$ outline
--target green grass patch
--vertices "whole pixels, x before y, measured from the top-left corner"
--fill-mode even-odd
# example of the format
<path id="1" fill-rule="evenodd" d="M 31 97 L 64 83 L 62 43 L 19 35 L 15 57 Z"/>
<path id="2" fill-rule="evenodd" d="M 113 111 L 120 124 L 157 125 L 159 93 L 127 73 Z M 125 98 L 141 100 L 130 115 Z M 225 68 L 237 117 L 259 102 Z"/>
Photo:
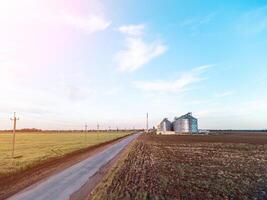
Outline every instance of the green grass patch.
<path id="1" fill-rule="evenodd" d="M 12 151 L 12 133 L 0 133 L 0 177 L 15 173 L 15 172 L 23 170 L 38 163 L 52 158 L 56 158 L 72 152 L 78 150 L 112 140 L 129 134 L 129 132 L 102 132 L 98 133 L 92 132 L 85 133 L 79 132 L 81 133 L 16 133 L 15 156 L 13 159 L 11 155 Z"/>

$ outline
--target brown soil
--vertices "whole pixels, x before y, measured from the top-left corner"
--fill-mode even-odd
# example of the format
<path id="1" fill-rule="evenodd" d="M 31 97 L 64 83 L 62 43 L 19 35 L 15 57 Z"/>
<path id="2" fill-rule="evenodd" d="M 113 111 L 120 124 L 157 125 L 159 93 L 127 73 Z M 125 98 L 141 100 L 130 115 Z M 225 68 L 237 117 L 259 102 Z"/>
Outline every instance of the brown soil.
<path id="1" fill-rule="evenodd" d="M 29 168 L 23 171 L 10 175 L 6 177 L 0 177 L 0 200 L 2 200 L 11 196 L 16 193 L 37 182 L 61 171 L 83 160 L 101 151 L 128 136 L 124 136 L 120 138 L 93 146 L 80 150 L 70 153 L 58 158 L 50 159 Z"/>
<path id="2" fill-rule="evenodd" d="M 157 141 L 171 143 L 198 143 L 202 142 L 209 143 L 240 143 L 255 144 L 262 145 L 267 144 L 267 133 L 249 133 L 241 134 L 243 133 L 238 133 L 236 134 L 230 134 L 210 135 L 159 135 L 151 137 L 146 136 L 144 139 L 148 138 L 149 140 L 153 141 Z"/>
<path id="3" fill-rule="evenodd" d="M 266 187 L 267 175 L 267 135 L 257 134 L 240 134 L 236 135 L 196 136 L 159 136 L 145 135 L 141 136 L 125 160 L 121 168 L 110 181 L 111 184 L 107 185 L 104 193 L 100 191 L 96 195 L 100 200 L 109 199 L 195 199 L 204 200 L 209 199 L 238 199 L 242 200 L 255 199 L 267 199 Z"/>

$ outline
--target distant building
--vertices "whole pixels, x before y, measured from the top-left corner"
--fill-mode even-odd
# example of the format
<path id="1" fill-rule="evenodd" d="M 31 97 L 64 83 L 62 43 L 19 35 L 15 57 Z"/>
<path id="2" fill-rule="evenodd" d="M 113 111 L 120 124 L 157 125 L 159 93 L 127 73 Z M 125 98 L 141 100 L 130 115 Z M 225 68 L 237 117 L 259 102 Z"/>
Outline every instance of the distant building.
<path id="1" fill-rule="evenodd" d="M 171 122 L 166 118 L 164 118 L 158 127 L 158 133 L 161 134 L 172 134 L 187 133 L 191 133 L 193 134 L 198 133 L 198 120 L 192 116 L 192 113 L 188 113 L 179 117 L 175 117 L 173 122 Z"/>
<path id="2" fill-rule="evenodd" d="M 172 122 L 173 128 L 173 130 L 177 133 L 198 133 L 198 120 L 192 116 L 192 113 L 188 113 L 179 117 L 175 117 L 173 124 Z"/>
<path id="3" fill-rule="evenodd" d="M 162 132 L 172 131 L 172 122 L 171 122 L 166 118 L 165 117 L 159 125 L 159 130 L 164 131 Z"/>

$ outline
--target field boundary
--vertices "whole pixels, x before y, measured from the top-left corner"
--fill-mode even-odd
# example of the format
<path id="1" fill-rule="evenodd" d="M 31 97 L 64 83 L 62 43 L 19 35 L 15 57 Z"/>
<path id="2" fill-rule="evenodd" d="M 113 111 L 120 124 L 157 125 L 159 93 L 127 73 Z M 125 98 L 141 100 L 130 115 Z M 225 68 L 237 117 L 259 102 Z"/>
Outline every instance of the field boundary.
<path id="1" fill-rule="evenodd" d="M 140 136 L 139 136 L 123 148 L 121 152 L 120 152 L 105 165 L 100 168 L 98 172 L 97 172 L 85 183 L 83 187 L 78 190 L 78 191 L 71 195 L 70 200 L 89 199 L 91 199 L 92 195 L 94 194 L 96 189 L 103 184 L 103 180 L 104 182 L 108 176 L 109 177 L 112 172 L 120 166 L 123 161 L 127 158 L 128 154 L 132 149 L 133 146 L 136 142 Z"/>
<path id="2" fill-rule="evenodd" d="M 98 183 L 94 188 L 91 188 L 91 192 L 89 196 L 86 198 L 89 200 L 102 200 L 102 197 L 98 195 L 100 194 L 98 193 L 105 193 L 105 191 L 112 183 L 113 178 L 123 165 L 124 162 L 127 158 L 130 152 L 134 150 L 136 144 L 137 144 L 139 136 L 137 139 L 132 142 L 121 152 L 112 160 L 105 166 L 95 175 Z M 97 178 L 97 176 L 100 176 L 100 178 Z"/>
<path id="3" fill-rule="evenodd" d="M 50 158 L 46 160 L 40 162 L 27 167 L 27 168 L 16 172 L 12 174 L 7 175 L 0 178 L 0 200 L 4 199 L 11 196 L 16 193 L 41 180 L 59 172 L 99 152 L 103 150 L 109 146 L 125 138 L 130 136 L 132 134 L 129 134 L 118 138 L 85 148 L 77 150 L 55 158 Z"/>

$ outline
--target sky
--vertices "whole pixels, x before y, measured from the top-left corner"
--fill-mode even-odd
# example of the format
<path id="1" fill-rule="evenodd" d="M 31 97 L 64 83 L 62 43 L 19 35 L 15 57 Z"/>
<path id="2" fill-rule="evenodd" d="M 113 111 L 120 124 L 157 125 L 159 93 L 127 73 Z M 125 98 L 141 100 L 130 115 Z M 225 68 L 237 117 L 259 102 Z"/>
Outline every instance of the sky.
<path id="1" fill-rule="evenodd" d="M 0 0 L 0 129 L 9 129 L 13 126 L 10 119 L 15 111 L 19 117 L 18 128 L 65 129 L 83 129 L 86 122 L 91 130 L 99 124 L 101 128 L 145 128 L 146 113 L 149 113 L 149 127 L 156 126 L 165 116 L 171 120 L 175 117 L 190 112 L 199 119 L 199 129 L 267 129 L 267 0 L 209 0 L 205 1 L 199 0 L 112 0 Z"/>

